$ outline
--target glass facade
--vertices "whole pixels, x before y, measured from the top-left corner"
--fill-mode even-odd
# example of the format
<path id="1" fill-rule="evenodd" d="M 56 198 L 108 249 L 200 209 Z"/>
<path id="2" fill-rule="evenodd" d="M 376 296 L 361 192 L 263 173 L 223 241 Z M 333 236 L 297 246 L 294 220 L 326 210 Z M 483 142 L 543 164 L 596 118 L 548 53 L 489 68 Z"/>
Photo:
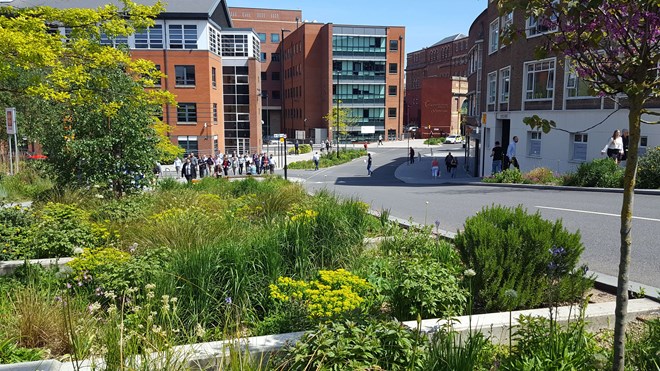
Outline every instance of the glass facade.
<path id="1" fill-rule="evenodd" d="M 248 67 L 244 66 L 224 66 L 223 71 L 224 125 L 225 141 L 225 149 L 226 153 L 231 153 L 235 152 L 239 154 L 245 153 L 249 151 L 250 126 L 250 112 L 249 105 L 250 101 Z"/>
<path id="2" fill-rule="evenodd" d="M 344 109 L 348 109 L 352 122 L 348 128 L 348 140 L 355 140 L 375 139 L 380 135 L 385 136 L 385 116 L 386 112 L 385 101 L 387 90 L 386 82 L 387 66 L 386 59 L 388 44 L 386 28 L 337 26 L 333 28 L 333 103 Z M 361 134 L 361 126 L 375 126 L 375 134 Z"/>

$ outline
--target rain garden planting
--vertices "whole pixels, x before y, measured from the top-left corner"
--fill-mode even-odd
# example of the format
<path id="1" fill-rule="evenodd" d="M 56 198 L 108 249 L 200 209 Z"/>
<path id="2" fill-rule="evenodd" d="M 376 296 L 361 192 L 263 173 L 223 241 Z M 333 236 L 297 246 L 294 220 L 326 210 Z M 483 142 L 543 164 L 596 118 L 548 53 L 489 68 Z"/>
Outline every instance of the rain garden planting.
<path id="1" fill-rule="evenodd" d="M 306 331 L 301 340 L 263 360 L 235 349 L 228 361 L 227 369 L 258 370 L 356 369 L 411 370 L 489 370 L 497 365 L 504 370 L 575 369 L 586 370 L 608 367 L 610 347 L 596 334 L 586 332 L 582 319 L 561 327 L 555 321 L 527 318 L 513 332 L 511 345 L 495 345 L 482 333 L 458 334 L 448 325 L 429 335 L 400 325 L 400 321 L 440 318 L 449 319 L 468 314 L 574 304 L 576 312 L 582 310 L 593 280 L 578 262 L 583 249 L 579 234 L 566 231 L 560 222 L 549 222 L 520 208 L 489 207 L 469 219 L 453 243 L 436 238 L 427 230 L 404 230 L 388 221 L 386 211 L 379 219 L 368 214 L 369 205 L 357 200 L 342 200 L 325 191 L 310 197 L 301 186 L 273 177 L 232 182 L 207 178 L 196 184 L 185 185 L 165 179 L 153 190 L 115 199 L 94 188 L 42 192 L 30 208 L 10 207 L 0 208 L 0 260 L 73 257 L 72 261 L 56 269 L 26 264 L 0 280 L 0 364 L 52 358 L 64 360 L 102 359 L 107 369 L 186 369 L 185 363 L 171 351 L 176 345 L 300 331 Z M 650 321 L 631 341 L 632 364 L 639 369 L 657 368 L 659 327 L 658 321 Z M 377 245 L 364 245 L 364 238 L 382 237 Z M 148 363 L 153 352 L 160 352 L 158 362 Z"/>

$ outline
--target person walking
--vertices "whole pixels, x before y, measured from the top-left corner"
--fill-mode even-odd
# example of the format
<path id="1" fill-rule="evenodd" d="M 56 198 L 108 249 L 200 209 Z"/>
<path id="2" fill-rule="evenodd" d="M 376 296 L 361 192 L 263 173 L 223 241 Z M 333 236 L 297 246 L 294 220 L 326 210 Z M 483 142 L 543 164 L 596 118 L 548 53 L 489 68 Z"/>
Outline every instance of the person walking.
<path id="1" fill-rule="evenodd" d="M 326 152 L 328 152 L 329 154 L 330 148 L 330 143 L 328 139 L 326 139 L 325 144 Z"/>
<path id="2" fill-rule="evenodd" d="M 434 157 L 432 162 L 432 166 L 431 168 L 432 172 L 432 176 L 435 180 L 439 175 L 439 161 Z"/>
<path id="3" fill-rule="evenodd" d="M 189 183 L 193 182 L 192 181 L 196 176 L 196 168 L 192 163 L 191 159 L 187 158 L 185 163 L 183 164 L 181 173 L 181 177 L 185 177 L 186 181 Z"/>
<path id="4" fill-rule="evenodd" d="M 490 157 L 492 157 L 492 162 L 491 175 L 493 175 L 502 171 L 503 152 L 503 148 L 500 146 L 500 142 L 496 141 L 494 146 L 491 151 Z"/>
<path id="5" fill-rule="evenodd" d="M 179 177 L 181 173 L 181 169 L 183 164 L 182 160 L 178 157 L 176 157 L 176 158 L 174 161 L 175 170 L 178 178 L 178 175 Z"/>
<path id="6" fill-rule="evenodd" d="M 519 170 L 520 170 L 519 163 L 516 157 L 516 149 L 518 141 L 519 140 L 517 136 L 514 136 L 512 141 L 508 146 L 506 154 L 507 158 L 503 159 L 505 163 L 503 167 L 505 170 L 509 168 L 509 165 L 512 165 Z"/>
<path id="7" fill-rule="evenodd" d="M 606 153 L 609 158 L 611 158 L 618 164 L 624 153 L 624 144 L 621 135 L 620 131 L 618 129 L 614 131 L 612 136 L 606 145 L 601 152 L 602 154 Z"/>
<path id="8" fill-rule="evenodd" d="M 372 156 L 369 152 L 368 154 L 367 163 L 367 171 L 369 176 L 373 175 L 372 174 L 372 169 L 371 171 L 372 163 Z"/>
<path id="9" fill-rule="evenodd" d="M 269 166 L 270 174 L 274 174 L 274 173 L 276 166 L 276 159 L 272 156 L 274 155 L 270 154 L 269 159 Z"/>
<path id="10" fill-rule="evenodd" d="M 413 148 L 411 147 L 410 146 L 409 155 L 409 162 L 410 164 L 414 164 L 415 158 L 415 152 Z"/>
<path id="11" fill-rule="evenodd" d="M 626 161 L 629 148 L 629 132 L 627 129 L 623 129 L 622 132 L 623 152 L 624 150 L 623 155 L 620 161 Z"/>
<path id="12" fill-rule="evenodd" d="M 379 147 L 381 145 L 383 145 L 383 136 L 381 135 L 379 135 L 378 139 L 378 143 Z"/>
<path id="13" fill-rule="evenodd" d="M 295 155 L 298 155 L 299 153 L 299 142 L 297 139 L 294 144 L 294 147 Z"/>
<path id="14" fill-rule="evenodd" d="M 313 161 L 315 166 L 315 170 L 319 170 L 319 167 L 320 157 L 318 153 L 319 152 L 315 152 L 315 153 L 312 158 Z"/>

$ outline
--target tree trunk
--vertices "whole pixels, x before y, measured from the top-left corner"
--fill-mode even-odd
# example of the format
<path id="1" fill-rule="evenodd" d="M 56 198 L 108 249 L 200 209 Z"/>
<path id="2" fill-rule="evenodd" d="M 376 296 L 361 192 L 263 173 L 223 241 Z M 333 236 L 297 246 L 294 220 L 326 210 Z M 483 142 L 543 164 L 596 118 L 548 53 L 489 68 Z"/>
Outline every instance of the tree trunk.
<path id="1" fill-rule="evenodd" d="M 641 134 L 641 111 L 644 99 L 639 96 L 629 96 L 629 148 L 626 163 L 621 214 L 620 243 L 620 256 L 615 313 L 614 338 L 614 348 L 613 371 L 623 371 L 625 363 L 625 336 L 628 299 L 630 255 L 632 240 L 632 217 L 638 158 L 638 151 Z"/>

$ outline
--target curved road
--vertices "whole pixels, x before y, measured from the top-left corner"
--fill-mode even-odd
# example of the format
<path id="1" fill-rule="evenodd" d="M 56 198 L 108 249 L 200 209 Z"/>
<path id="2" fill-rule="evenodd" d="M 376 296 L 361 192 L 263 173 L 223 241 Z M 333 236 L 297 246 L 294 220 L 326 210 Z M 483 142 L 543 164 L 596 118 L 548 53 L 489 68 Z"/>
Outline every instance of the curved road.
<path id="1" fill-rule="evenodd" d="M 620 215 L 622 195 L 618 193 L 608 193 L 562 190 L 542 190 L 478 185 L 436 184 L 407 184 L 395 177 L 395 172 L 399 166 L 406 166 L 406 148 L 370 148 L 374 158 L 374 174 L 370 177 L 366 175 L 366 165 L 361 158 L 344 165 L 317 171 L 289 170 L 289 176 L 302 179 L 306 188 L 311 191 L 327 189 L 339 195 L 358 198 L 372 205 L 374 210 L 389 209 L 392 215 L 402 219 L 411 219 L 415 222 L 433 224 L 436 220 L 440 222 L 440 229 L 455 231 L 461 229 L 465 220 L 486 206 L 497 204 L 508 206 L 522 205 L 530 212 L 539 211 L 545 219 L 561 219 L 568 230 L 581 232 L 585 249 L 581 260 L 588 265 L 590 270 L 616 277 L 618 271 Z M 634 208 L 633 245 L 630 280 L 654 287 L 660 287 L 660 196 L 650 195 L 636 195 Z M 424 177 L 430 172 L 430 159 L 424 158 L 428 171 L 417 176 Z M 460 146 L 452 146 L 455 153 L 461 153 Z"/>

